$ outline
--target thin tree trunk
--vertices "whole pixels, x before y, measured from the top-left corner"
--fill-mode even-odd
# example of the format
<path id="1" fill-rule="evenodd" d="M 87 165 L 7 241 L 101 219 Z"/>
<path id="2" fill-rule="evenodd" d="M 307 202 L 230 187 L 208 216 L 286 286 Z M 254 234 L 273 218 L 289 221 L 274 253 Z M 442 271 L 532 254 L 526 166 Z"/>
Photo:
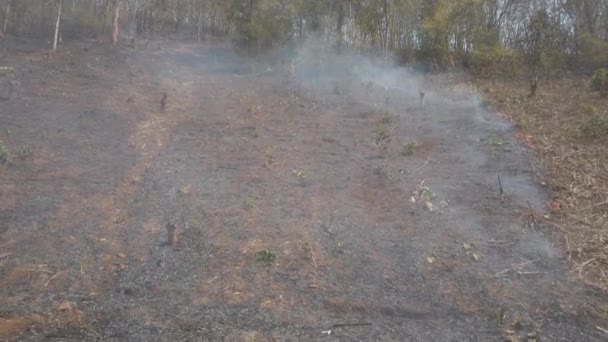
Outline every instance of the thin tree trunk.
<path id="1" fill-rule="evenodd" d="M 202 10 L 200 10 L 198 16 L 198 34 L 197 36 L 199 44 L 202 40 L 203 22 L 203 15 Z"/>
<path id="2" fill-rule="evenodd" d="M 57 48 L 59 33 L 60 23 L 62 11 L 62 4 L 63 0 L 59 0 L 58 3 L 58 7 L 57 16 L 54 33 L 53 47 L 52 51 L 55 52 Z"/>
<path id="3" fill-rule="evenodd" d="M 119 31 L 119 13 L 120 5 L 119 1 L 116 1 L 114 11 L 113 25 L 112 40 L 112 46 L 115 47 L 118 41 Z"/>
<path id="4" fill-rule="evenodd" d="M 344 43 L 344 35 L 343 28 L 345 20 L 345 11 L 344 7 L 343 2 L 339 2 L 337 5 L 337 18 L 336 27 L 337 39 L 336 46 L 337 54 L 340 54 L 342 50 L 342 47 Z"/>
<path id="5" fill-rule="evenodd" d="M 11 1 L 7 1 L 6 9 L 5 12 L 5 16 L 3 25 L 3 29 L 2 33 L 7 34 L 7 31 L 9 19 L 11 8 Z"/>

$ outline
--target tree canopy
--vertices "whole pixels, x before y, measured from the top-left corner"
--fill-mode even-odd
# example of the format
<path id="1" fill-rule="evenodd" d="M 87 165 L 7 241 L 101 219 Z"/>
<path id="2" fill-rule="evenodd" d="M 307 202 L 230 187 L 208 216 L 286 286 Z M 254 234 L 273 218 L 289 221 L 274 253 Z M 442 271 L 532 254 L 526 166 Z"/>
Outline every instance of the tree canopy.
<path id="1" fill-rule="evenodd" d="M 110 32 L 113 11 L 117 5 L 122 8 L 120 22 L 123 36 L 152 36 L 180 33 L 182 37 L 202 40 L 214 37 L 232 39 L 242 47 L 264 49 L 290 42 L 299 42 L 313 38 L 339 49 L 344 47 L 379 52 L 386 56 L 398 56 L 401 62 L 419 63 L 438 68 L 463 66 L 480 72 L 521 62 L 539 72 L 559 71 L 572 66 L 594 68 L 608 65 L 608 0 L 57 0 L 51 1 L 27 0 L 1 0 L 1 22 L 3 35 L 48 35 L 54 24 L 57 5 L 62 1 L 64 8 L 60 33 L 67 38 L 79 35 L 96 36 Z"/>

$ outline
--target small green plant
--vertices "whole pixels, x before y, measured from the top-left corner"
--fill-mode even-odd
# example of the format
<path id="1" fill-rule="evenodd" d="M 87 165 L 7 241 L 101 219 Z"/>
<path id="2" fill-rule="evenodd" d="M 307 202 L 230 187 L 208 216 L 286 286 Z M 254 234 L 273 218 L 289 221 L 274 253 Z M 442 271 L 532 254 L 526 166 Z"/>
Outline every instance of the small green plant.
<path id="1" fill-rule="evenodd" d="M 417 147 L 418 146 L 414 143 L 406 143 L 408 144 L 403 144 L 400 154 L 404 157 L 412 156 L 414 154 Z"/>
<path id="2" fill-rule="evenodd" d="M 596 70 L 592 76 L 591 85 L 592 90 L 600 93 L 604 96 L 608 94 L 608 68 L 601 68 Z"/>
<path id="3" fill-rule="evenodd" d="M 20 159 L 24 159 L 32 155 L 33 154 L 33 150 L 30 144 L 22 146 L 19 150 L 18 149 L 17 155 Z"/>
<path id="4" fill-rule="evenodd" d="M 263 263 L 268 266 L 272 265 L 276 259 L 276 255 L 273 251 L 267 250 L 260 250 L 256 255 L 256 260 Z"/>
<path id="5" fill-rule="evenodd" d="M 7 145 L 0 141 L 0 163 L 11 163 L 13 158 Z"/>

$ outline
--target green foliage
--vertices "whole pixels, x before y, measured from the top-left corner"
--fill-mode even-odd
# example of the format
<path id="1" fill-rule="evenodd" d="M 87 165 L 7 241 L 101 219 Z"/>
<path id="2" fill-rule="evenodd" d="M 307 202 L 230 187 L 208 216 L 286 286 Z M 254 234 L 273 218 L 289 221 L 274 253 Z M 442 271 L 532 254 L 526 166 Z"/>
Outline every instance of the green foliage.
<path id="1" fill-rule="evenodd" d="M 256 260 L 263 263 L 268 266 L 272 265 L 276 259 L 276 255 L 273 251 L 267 250 L 260 250 L 256 255 Z"/>
<path id="2" fill-rule="evenodd" d="M 606 139 L 608 138 L 608 114 L 604 114 L 602 115 L 595 115 L 590 118 L 582 123 L 580 127 L 581 136 L 584 138 L 593 140 Z"/>
<path id="3" fill-rule="evenodd" d="M 490 47 L 482 46 L 472 51 L 470 65 L 471 71 L 477 75 L 508 74 L 512 74 L 516 60 L 516 59 L 512 50 L 505 48 L 499 45 L 489 46 Z"/>
<path id="4" fill-rule="evenodd" d="M 400 153 L 400 155 L 404 157 L 411 156 L 414 154 L 417 147 L 418 146 L 414 143 L 406 143 L 408 144 L 404 144 Z"/>
<path id="5" fill-rule="evenodd" d="M 13 158 L 12 154 L 11 154 L 9 149 L 7 145 L 0 141 L 0 163 L 11 163 Z"/>
<path id="6" fill-rule="evenodd" d="M 584 33 L 577 38 L 577 42 L 580 49 L 578 56 L 578 62 L 583 65 L 592 69 L 598 68 L 602 66 L 608 65 L 608 42 L 598 38 L 589 33 Z"/>
<path id="7" fill-rule="evenodd" d="M 600 68 L 594 72 L 591 82 L 591 87 L 593 91 L 599 92 L 604 95 L 608 94 L 608 69 L 604 68 Z"/>
<path id="8" fill-rule="evenodd" d="M 529 64 L 539 71 L 546 74 L 553 73 L 562 69 L 567 61 L 565 41 L 566 33 L 561 25 L 559 17 L 554 17 L 549 14 L 547 10 L 539 10 L 532 18 L 529 23 L 527 33 L 524 38 L 522 47 L 527 55 Z"/>
<path id="9" fill-rule="evenodd" d="M 292 4 L 286 0 L 273 1 L 269 0 L 252 1 L 246 0 L 232 0 L 229 6 L 229 19 L 235 27 L 237 37 L 236 38 L 237 43 L 242 47 L 255 48 L 270 47 L 276 44 L 284 43 L 290 36 L 292 32 L 293 15 L 294 16 Z"/>
<path id="10" fill-rule="evenodd" d="M 452 10 L 453 3 L 446 0 L 441 0 L 426 3 L 422 5 L 422 9 L 423 17 L 421 25 L 423 30 L 424 35 L 420 52 L 423 59 L 432 59 L 435 63 L 446 64 L 450 50 L 449 44 L 450 28 L 453 23 Z"/>

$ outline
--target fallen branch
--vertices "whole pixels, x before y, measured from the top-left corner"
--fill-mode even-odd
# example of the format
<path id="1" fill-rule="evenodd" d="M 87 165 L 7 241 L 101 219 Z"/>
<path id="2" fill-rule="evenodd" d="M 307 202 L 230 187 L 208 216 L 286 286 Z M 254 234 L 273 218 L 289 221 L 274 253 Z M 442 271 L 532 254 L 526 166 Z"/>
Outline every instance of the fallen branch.
<path id="1" fill-rule="evenodd" d="M 59 272 L 55 273 L 45 284 L 44 287 L 47 287 L 51 281 L 57 277 L 61 272 Z"/>
<path id="2" fill-rule="evenodd" d="M 369 322 L 359 322 L 357 323 L 342 323 L 334 324 L 330 327 L 333 328 L 341 327 L 358 326 L 370 326 L 373 324 Z"/>
<path id="3" fill-rule="evenodd" d="M 572 219 L 577 221 L 578 222 L 587 226 L 591 226 L 591 224 L 582 219 L 578 217 L 573 214 L 565 214 Z"/>
<path id="4" fill-rule="evenodd" d="M 424 164 L 420 167 L 419 168 L 417 171 L 417 174 L 419 174 L 426 166 L 430 161 L 430 158 L 428 158 Z"/>
<path id="5" fill-rule="evenodd" d="M 582 276 L 583 269 L 588 265 L 597 260 L 597 258 L 592 258 L 580 264 L 577 268 L 579 272 L 579 276 Z"/>
<path id="6" fill-rule="evenodd" d="M 531 272 L 523 271 L 523 267 L 527 265 L 531 264 L 540 260 L 540 258 L 532 260 L 531 260 L 518 264 L 514 264 L 509 268 L 503 270 L 495 274 L 494 277 L 499 277 L 504 275 L 512 271 L 516 272 L 517 274 L 524 275 L 535 274 L 539 274 L 542 272 Z"/>
<path id="7" fill-rule="evenodd" d="M 608 330 L 603 328 L 599 326 L 596 326 L 596 329 L 606 334 L 608 334 Z"/>

